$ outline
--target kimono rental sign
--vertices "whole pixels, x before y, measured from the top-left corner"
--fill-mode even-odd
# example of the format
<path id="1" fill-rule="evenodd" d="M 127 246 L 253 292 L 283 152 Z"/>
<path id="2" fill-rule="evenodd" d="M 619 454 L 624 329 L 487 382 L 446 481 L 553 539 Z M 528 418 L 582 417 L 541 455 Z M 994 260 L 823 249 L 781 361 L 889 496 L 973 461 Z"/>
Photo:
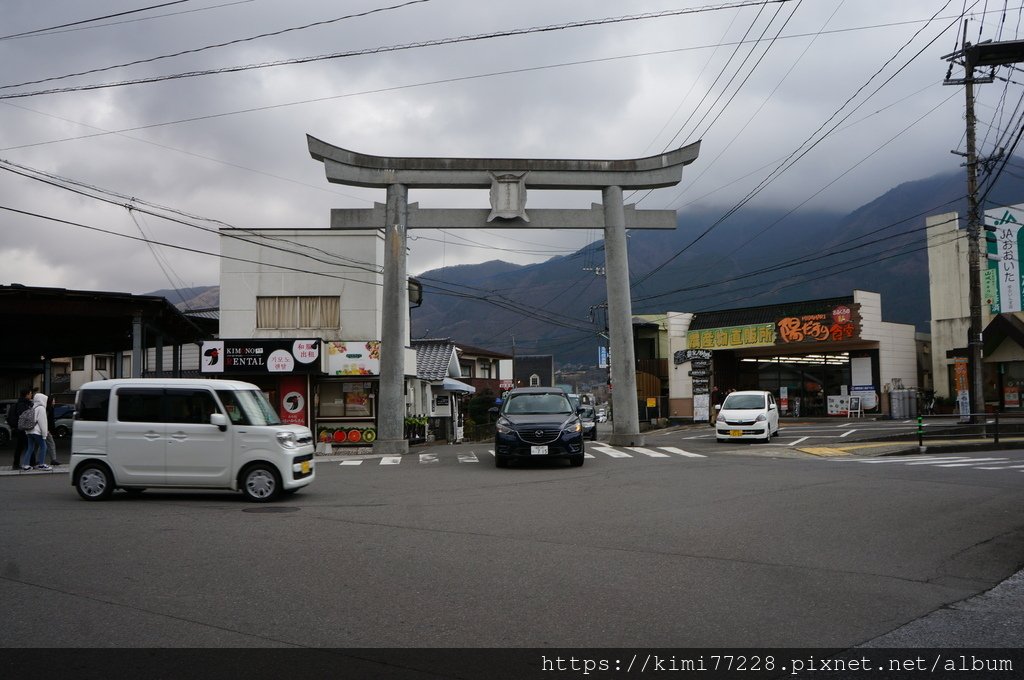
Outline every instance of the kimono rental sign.
<path id="1" fill-rule="evenodd" d="M 204 341 L 202 346 L 201 373 L 321 373 L 321 339 L 279 340 L 264 340 L 242 339 L 240 340 L 226 340 Z"/>

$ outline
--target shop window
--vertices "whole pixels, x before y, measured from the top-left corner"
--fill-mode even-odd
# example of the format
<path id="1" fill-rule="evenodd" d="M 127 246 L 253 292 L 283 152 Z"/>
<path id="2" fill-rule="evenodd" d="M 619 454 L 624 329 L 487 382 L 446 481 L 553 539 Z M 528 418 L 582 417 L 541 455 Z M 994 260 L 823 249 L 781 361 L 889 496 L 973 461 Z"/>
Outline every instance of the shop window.
<path id="1" fill-rule="evenodd" d="M 340 329 L 340 299 L 336 296 L 257 296 L 257 328 L 264 329 Z"/>
<path id="2" fill-rule="evenodd" d="M 371 396 L 371 389 L 372 383 L 356 382 L 328 382 L 319 383 L 319 418 L 328 418 L 357 417 L 368 418 L 373 418 L 373 400 Z"/>

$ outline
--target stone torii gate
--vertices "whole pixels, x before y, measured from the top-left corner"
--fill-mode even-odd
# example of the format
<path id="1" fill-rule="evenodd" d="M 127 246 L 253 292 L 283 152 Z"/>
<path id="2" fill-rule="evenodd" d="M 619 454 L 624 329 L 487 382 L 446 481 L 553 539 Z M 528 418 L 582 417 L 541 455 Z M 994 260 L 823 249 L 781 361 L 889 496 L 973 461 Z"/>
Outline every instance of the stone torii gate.
<path id="1" fill-rule="evenodd" d="M 375 453 L 407 454 L 409 445 L 404 436 L 404 349 L 408 329 L 406 232 L 411 228 L 472 229 L 501 228 L 564 229 L 600 229 L 604 230 L 612 384 L 613 431 L 611 445 L 643 445 L 639 428 L 626 229 L 675 229 L 677 216 L 673 210 L 641 211 L 623 204 L 623 191 L 669 187 L 681 182 L 682 168 L 698 158 L 699 142 L 662 154 L 639 159 L 611 160 L 441 158 L 372 156 L 337 147 L 306 135 L 311 158 L 323 162 L 329 183 L 386 189 L 386 202 L 369 209 L 332 209 L 332 229 L 385 229 L 385 246 L 380 387 L 377 407 L 378 437 L 373 445 Z M 490 189 L 491 209 L 421 209 L 408 202 L 408 189 Z M 601 190 L 603 203 L 584 209 L 526 209 L 527 189 Z"/>

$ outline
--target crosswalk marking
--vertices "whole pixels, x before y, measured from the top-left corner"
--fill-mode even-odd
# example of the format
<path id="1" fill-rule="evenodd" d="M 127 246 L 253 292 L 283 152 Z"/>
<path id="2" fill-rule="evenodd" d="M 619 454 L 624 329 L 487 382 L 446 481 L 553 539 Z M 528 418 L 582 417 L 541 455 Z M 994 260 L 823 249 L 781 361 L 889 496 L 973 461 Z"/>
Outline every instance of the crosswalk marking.
<path id="1" fill-rule="evenodd" d="M 981 470 L 1008 470 L 1024 472 L 1024 464 L 1012 464 L 1016 459 L 1004 457 L 941 456 L 937 455 L 929 456 L 910 455 L 906 456 L 885 457 L 865 459 L 847 459 L 836 462 L 852 462 L 862 464 L 897 464 L 905 466 L 929 466 L 939 468 L 971 468 Z"/>
<path id="2" fill-rule="evenodd" d="M 661 453 L 648 448 L 640 447 L 626 447 L 631 450 L 648 456 L 654 458 L 668 458 L 671 457 L 667 454 Z"/>
<path id="3" fill-rule="evenodd" d="M 675 447 L 660 447 L 662 450 L 687 457 L 700 458 L 706 458 L 704 455 L 686 451 Z"/>
<path id="4" fill-rule="evenodd" d="M 337 462 L 341 466 L 359 466 L 365 462 L 369 465 L 390 466 L 399 465 L 408 460 L 414 460 L 423 465 L 438 465 L 454 458 L 460 464 L 471 464 L 481 462 L 479 456 L 484 455 L 495 456 L 495 449 L 488 449 L 479 452 L 473 451 L 452 456 L 443 452 L 434 451 L 407 455 L 389 455 L 378 458 L 363 458 L 352 460 L 344 460 Z M 652 458 L 671 458 L 678 456 L 693 459 L 706 458 L 707 456 L 671 446 L 643 447 L 625 447 L 617 448 L 600 444 L 588 444 L 584 453 L 584 458 L 595 459 L 606 457 L 617 459 L 628 459 L 636 456 Z"/>
<path id="5" fill-rule="evenodd" d="M 992 463 L 1010 460 L 1007 458 L 977 458 L 967 462 L 938 464 L 937 467 L 959 467 L 976 465 L 978 463 Z"/>
<path id="6" fill-rule="evenodd" d="M 594 446 L 592 449 L 609 456 L 615 458 L 630 458 L 633 456 L 631 454 L 611 448 Z"/>
<path id="7" fill-rule="evenodd" d="M 949 458 L 923 461 L 917 461 L 907 462 L 906 465 L 914 466 L 921 465 L 934 465 L 939 463 L 948 462 L 968 461 L 972 459 L 968 457 L 957 457 L 953 458 Z"/>

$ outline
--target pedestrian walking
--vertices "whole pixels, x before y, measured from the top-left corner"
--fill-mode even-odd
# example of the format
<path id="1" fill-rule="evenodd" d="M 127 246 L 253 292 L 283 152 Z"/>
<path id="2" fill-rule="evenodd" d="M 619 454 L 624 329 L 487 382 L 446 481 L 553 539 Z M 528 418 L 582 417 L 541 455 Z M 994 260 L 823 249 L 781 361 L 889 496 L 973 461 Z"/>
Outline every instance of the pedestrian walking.
<path id="1" fill-rule="evenodd" d="M 38 456 L 35 469 L 42 470 L 52 470 L 51 466 L 46 464 L 46 448 L 45 437 L 49 431 L 46 414 L 46 408 L 48 400 L 47 395 L 40 393 L 35 393 L 32 400 L 33 406 L 31 410 L 34 420 L 30 428 L 25 427 L 29 422 L 27 416 L 28 410 L 19 417 L 19 428 L 27 431 L 28 444 L 22 458 L 21 469 L 25 471 L 32 469 L 33 456 Z"/>
<path id="2" fill-rule="evenodd" d="M 10 429 L 14 445 L 13 454 L 12 470 L 20 469 L 21 460 L 27 445 L 27 433 L 18 428 L 18 420 L 22 413 L 33 406 L 32 399 L 35 389 L 30 387 L 22 390 L 17 401 L 9 407 L 6 417 L 6 421 Z"/>
<path id="3" fill-rule="evenodd" d="M 46 407 L 47 432 L 45 436 L 46 452 L 47 454 L 44 460 L 48 460 L 50 466 L 58 466 L 59 464 L 54 433 L 56 429 L 55 422 L 55 416 L 53 400 L 48 400 Z"/>

